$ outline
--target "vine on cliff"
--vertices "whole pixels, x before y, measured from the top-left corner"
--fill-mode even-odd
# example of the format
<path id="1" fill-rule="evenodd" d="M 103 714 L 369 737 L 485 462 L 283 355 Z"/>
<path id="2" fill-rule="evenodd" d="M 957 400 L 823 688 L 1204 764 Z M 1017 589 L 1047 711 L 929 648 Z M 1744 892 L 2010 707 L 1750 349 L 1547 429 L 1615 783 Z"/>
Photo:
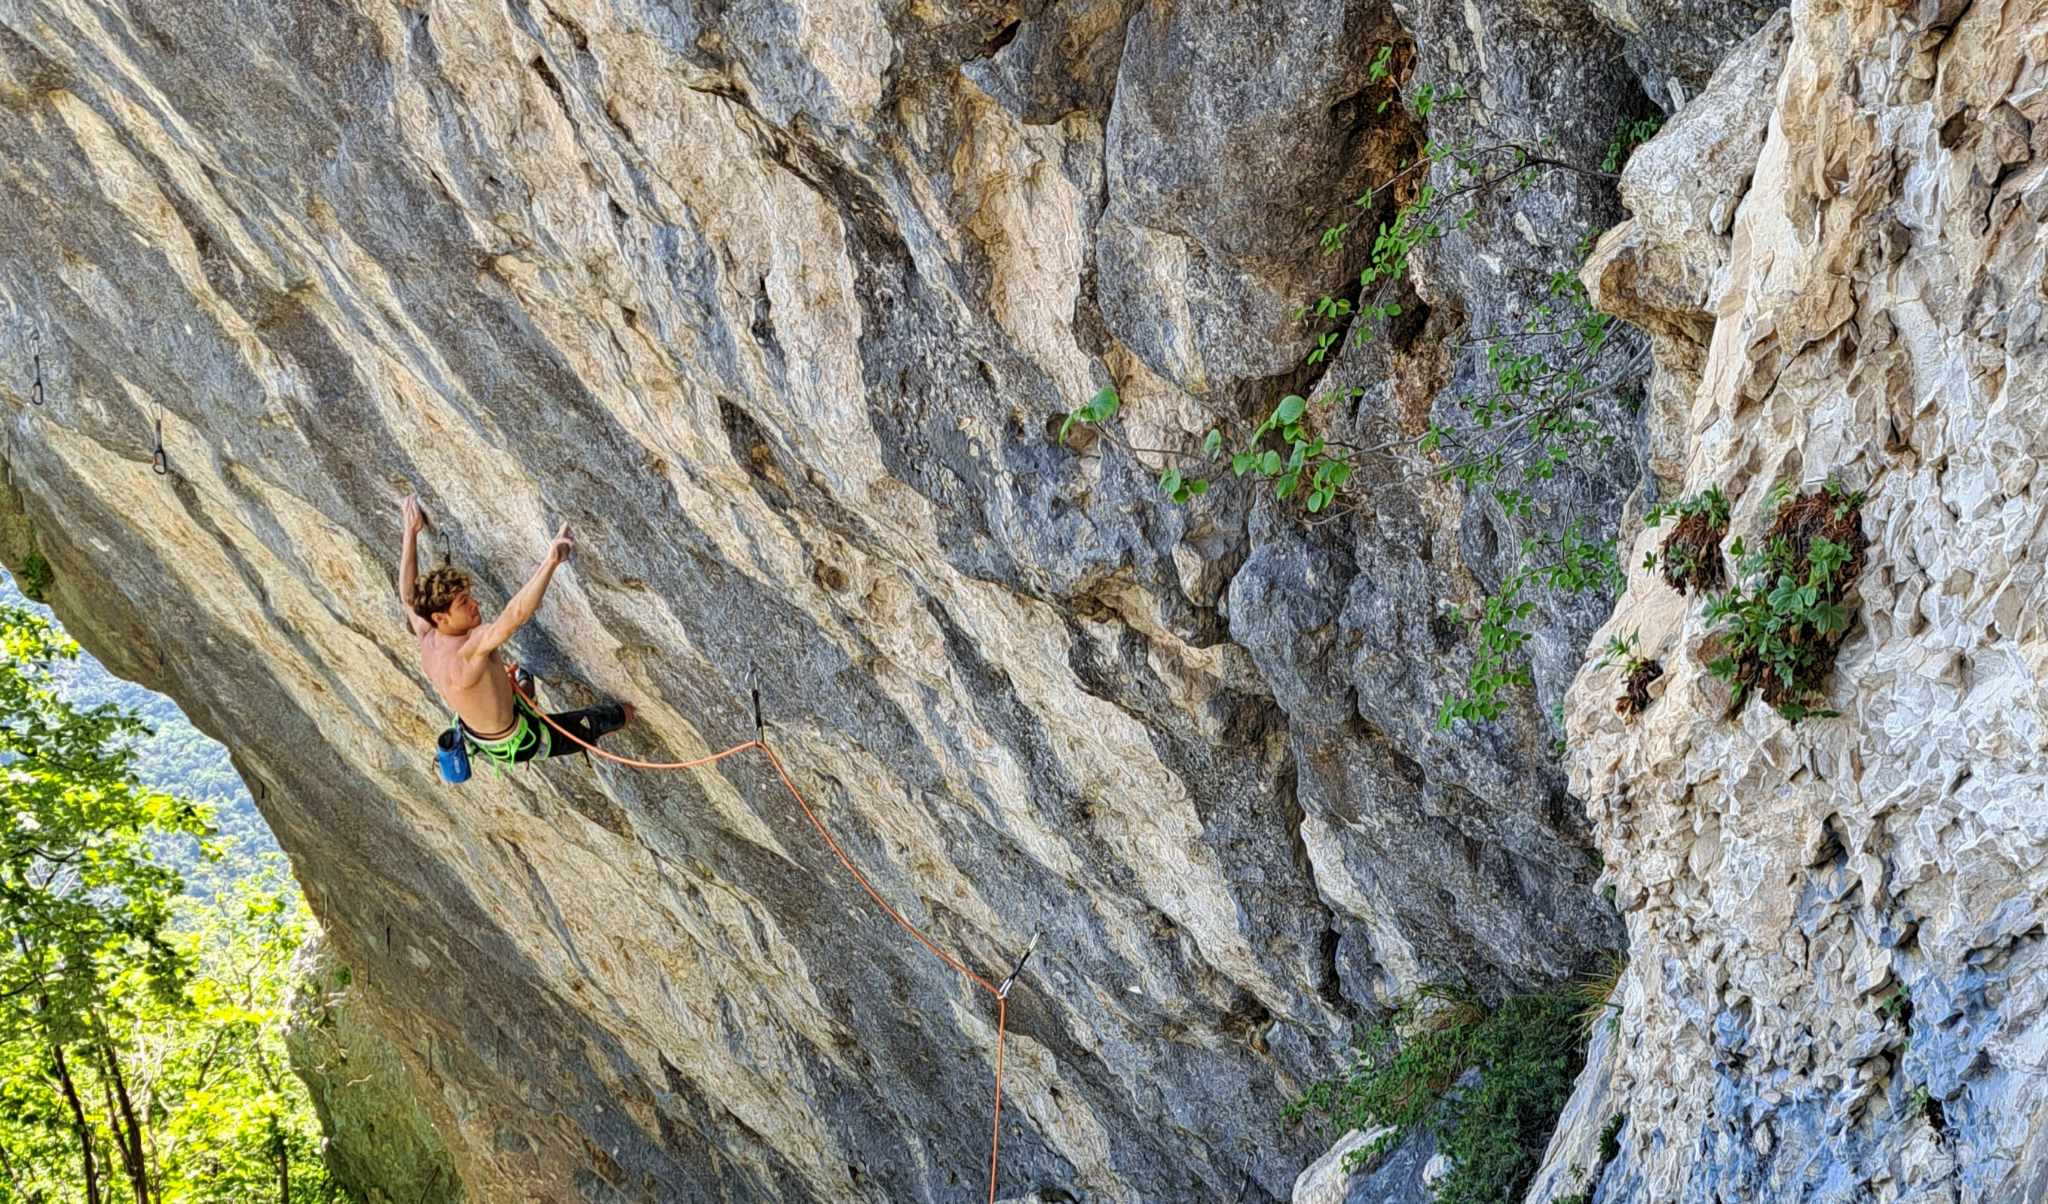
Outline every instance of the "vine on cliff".
<path id="1" fill-rule="evenodd" d="M 1345 442 L 1330 433 L 1332 412 L 1365 392 L 1343 384 L 1282 396 L 1255 423 L 1227 413 L 1193 447 L 1137 448 L 1112 433 L 1122 403 L 1113 385 L 1067 415 L 1058 432 L 1062 445 L 1076 423 L 1096 429 L 1157 475 L 1160 489 L 1175 504 L 1187 504 L 1226 480 L 1268 483 L 1279 502 L 1296 502 L 1317 522 L 1356 508 L 1357 463 L 1366 456 L 1384 459 L 1397 474 L 1448 480 L 1495 503 L 1509 516 L 1527 517 L 1533 509 L 1531 486 L 1612 445 L 1613 437 L 1594 416 L 1597 401 L 1615 397 L 1641 369 L 1649 348 L 1622 324 L 1593 308 L 1577 272 L 1593 241 L 1590 232 L 1575 247 L 1570 266 L 1551 273 L 1546 296 L 1520 330 L 1491 329 L 1468 345 L 1485 347 L 1483 385 L 1455 399 L 1463 419 L 1367 446 Z M 1321 235 L 1321 251 L 1336 256 L 1361 243 L 1359 223 L 1398 196 L 1392 215 L 1373 226 L 1353 288 L 1325 295 L 1297 310 L 1295 318 L 1309 326 L 1308 368 L 1327 367 L 1331 353 L 1385 336 L 1402 311 L 1413 256 L 1454 229 L 1469 229 L 1486 197 L 1506 188 L 1529 189 L 1549 173 L 1568 172 L 1612 179 L 1633 148 L 1656 131 L 1656 120 L 1623 121 L 1598 170 L 1554 156 L 1547 138 L 1538 145 L 1484 134 L 1423 145 L 1414 159 L 1355 199 L 1352 205 L 1366 215 L 1331 224 Z M 1618 588 L 1624 578 L 1610 542 L 1588 539 L 1583 518 L 1550 535 L 1524 541 L 1520 562 L 1493 594 L 1460 615 L 1476 632 L 1477 647 L 1463 687 L 1444 702 L 1437 724 L 1498 718 L 1515 692 L 1533 681 L 1525 652 L 1537 586 L 1569 592 Z M 1418 119 L 1469 99 L 1456 85 L 1440 91 L 1425 80 L 1410 91 L 1407 105 Z M 1369 85 L 1388 89 L 1381 111 L 1399 98 L 1391 47 L 1382 47 L 1369 66 Z M 1428 182 L 1441 168 L 1452 181 L 1442 189 Z"/>

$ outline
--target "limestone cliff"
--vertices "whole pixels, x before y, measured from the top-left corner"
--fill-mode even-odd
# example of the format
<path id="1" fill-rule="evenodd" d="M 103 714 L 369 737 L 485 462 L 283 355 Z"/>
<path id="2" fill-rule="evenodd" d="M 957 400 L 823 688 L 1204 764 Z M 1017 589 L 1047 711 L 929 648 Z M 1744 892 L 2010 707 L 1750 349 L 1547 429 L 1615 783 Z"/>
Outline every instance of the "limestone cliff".
<path id="1" fill-rule="evenodd" d="M 515 649 L 555 701 L 629 697 L 648 721 L 619 747 L 655 759 L 693 755 L 752 735 L 747 691 L 760 686 L 775 742 L 878 887 L 986 975 L 1045 930 L 1041 954 L 1010 1006 L 1004 1188 L 1147 1200 L 1280 1196 L 1313 1151 L 1276 1119 L 1287 1094 L 1333 1065 L 1352 1018 L 1421 978 L 1456 973 L 1496 987 L 1557 978 L 1616 940 L 1534 700 L 1483 731 L 1437 733 L 1429 722 L 1470 652 L 1437 610 L 1486 590 L 1520 537 L 1513 519 L 1393 487 L 1339 525 L 1312 526 L 1243 488 L 1176 509 L 1118 447 L 1060 448 L 1047 430 L 1104 382 L 1121 388 L 1133 443 L 1193 442 L 1215 413 L 1269 406 L 1307 348 L 1290 308 L 1355 269 L 1317 251 L 1319 229 L 1424 136 L 1400 108 L 1367 103 L 1373 46 L 1408 42 L 1393 12 L 1361 0 L 1305 13 L 1235 5 L 448 4 L 9 6 L 0 39 L 1 267 L 16 391 L 39 331 L 49 403 L 12 393 L 6 468 L 66 625 L 110 665 L 168 692 L 234 752 L 369 1010 L 400 1047 L 477 1199 L 956 1199 L 980 1184 L 995 1038 L 988 1001 L 876 917 L 759 765 L 659 776 L 569 763 L 442 787 L 429 753 L 444 716 L 418 672 L 392 588 L 397 498 L 416 485 L 433 522 L 428 556 L 453 555 L 501 603 L 566 518 L 580 551 Z M 1501 9 L 1497 44 L 1453 22 L 1413 53 L 1493 57 L 1497 107 L 1597 161 L 1615 87 L 1641 98 L 1615 35 L 1587 13 L 1547 24 Z M 1612 193 L 1576 176 L 1523 208 L 1497 207 L 1431 270 L 1436 333 L 1519 307 Z M 1374 395 L 1354 422 L 1410 434 L 1455 363 L 1420 338 L 1392 364 L 1355 357 L 1343 370 L 1406 384 Z M 1602 600 L 1549 600 L 1541 687 L 1558 695 Z M 1625 442 L 1611 462 L 1554 489 L 1612 514 L 1633 467 Z M 170 474 L 148 467 L 159 408 Z"/>
<path id="2" fill-rule="evenodd" d="M 1634 218 L 1605 238 L 1585 274 L 1607 306 L 1657 333 L 1658 378 L 1652 436 L 1659 485 L 1672 497 L 1718 486 L 1732 502 L 1729 543 L 1771 527 L 1774 488 L 1863 490 L 1864 553 L 1849 636 L 1824 690 L 1828 716 L 1791 724 L 1757 699 L 1731 711 L 1730 687 L 1706 668 L 1729 648 L 1725 628 L 1650 571 L 1638 570 L 1601 637 L 1632 634 L 1665 671 L 1639 716 L 1616 713 L 1617 669 L 1586 670 L 1573 685 L 1567 715 L 1573 788 L 1586 800 L 1631 939 L 1614 1050 L 1586 1071 L 1580 1107 L 1553 1144 L 1551 1189 L 1531 1193 L 1532 1204 L 1562 1197 L 1609 1116 L 1625 1116 L 1618 1155 L 1598 1182 L 1598 1200 L 2036 1201 L 2048 1196 L 2048 974 L 2048 872 L 2048 592 L 2040 462 L 2048 453 L 2048 344 L 2042 281 L 2048 280 L 2048 14 L 2039 5 L 1803 3 L 1729 62 L 1708 93 L 1630 163 L 1622 191 Z M 1668 529 L 1637 534 L 1634 561 L 1657 551 Z"/>
<path id="3" fill-rule="evenodd" d="M 1631 1125 L 1606 1198 L 1661 1200 L 1724 1161 L 1758 1184 L 1904 1149 L 1897 1125 L 1826 1137 L 1889 1079 L 1789 1067 L 1802 1025 L 1836 1043 L 1881 963 L 1913 988 L 1913 1051 L 1954 1126 L 2030 1104 L 2033 1080 L 1979 1061 L 2025 1049 L 2032 896 L 2001 909 L 1984 875 L 2020 882 L 2035 762 L 2024 495 L 2039 437 L 2020 337 L 2032 338 L 2037 14 L 1801 9 L 1781 72 L 1767 32 L 1707 77 L 1768 15 L 1747 3 L 1332 5 L 822 1 L 90 5 L 10 0 L 0 10 L 0 300 L 7 314 L 6 557 L 44 556 L 64 623 L 110 667 L 166 691 L 234 751 L 372 1019 L 395 1045 L 472 1199 L 947 1201 L 980 1195 L 995 1032 L 986 999 L 876 916 L 759 764 L 660 776 L 570 762 L 443 787 L 429 752 L 443 716 L 416 668 L 392 588 L 397 498 L 417 486 L 445 552 L 502 603 L 565 518 L 581 547 L 517 649 L 555 702 L 630 697 L 648 721 L 618 747 L 667 760 L 747 739 L 758 685 L 774 742 L 877 887 L 985 974 L 1047 934 L 1010 1006 L 1003 1194 L 1106 1200 L 1278 1199 L 1318 1151 L 1276 1119 L 1281 1100 L 1335 1064 L 1350 1022 L 1424 979 L 1463 975 L 1491 992 L 1558 980 L 1620 942 L 1549 720 L 1608 607 L 1600 595 L 1536 594 L 1535 687 L 1494 724 L 1433 725 L 1474 652 L 1446 611 L 1498 588 L 1525 539 L 1572 517 L 1633 540 L 1630 499 L 1723 483 L 1748 527 L 1776 480 L 1841 474 L 1871 492 L 1865 620 L 1838 673 L 1850 721 L 1719 720 L 1695 653 L 1702 621 L 1639 573 L 1614 629 L 1641 630 L 1670 670 L 1651 709 L 1623 725 L 1597 672 L 1570 694 L 1573 771 L 1637 945 L 1623 1033 Z M 1177 448 L 1309 381 L 1359 389 L 1332 432 L 1365 445 L 1473 421 L 1457 403 L 1489 369 L 1474 334 L 1532 321 L 1576 240 L 1622 219 L 1591 279 L 1660 365 L 1639 419 L 1625 372 L 1588 419 L 1615 441 L 1508 508 L 1397 466 L 1362 471 L 1355 503 L 1327 522 L 1238 486 L 1174 507 L 1123 443 L 1055 444 L 1059 418 L 1105 383 L 1120 389 L 1129 444 Z M 1357 274 L 1316 245 L 1327 222 L 1426 143 L 1488 133 L 1597 165 L 1620 118 L 1679 113 L 1622 193 L 1590 169 L 1492 199 L 1415 261 L 1393 335 L 1310 371 L 1293 308 Z M 1464 84 L 1471 99 L 1424 114 L 1380 105 L 1369 63 L 1386 44 L 1403 79 Z M 29 404 L 31 332 L 39 334 L 48 402 Z M 2039 1172 L 1981 1163 L 2000 1191 Z M 171 472 L 148 468 L 159 416 Z"/>

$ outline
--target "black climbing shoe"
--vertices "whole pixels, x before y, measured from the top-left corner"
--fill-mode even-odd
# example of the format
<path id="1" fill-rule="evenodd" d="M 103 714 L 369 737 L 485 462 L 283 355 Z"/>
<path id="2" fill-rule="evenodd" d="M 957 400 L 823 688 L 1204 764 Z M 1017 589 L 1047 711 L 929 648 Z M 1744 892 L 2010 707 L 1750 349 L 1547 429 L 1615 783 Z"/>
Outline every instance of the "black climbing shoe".
<path id="1" fill-rule="evenodd" d="M 616 701 L 590 709 L 589 722 L 595 736 L 602 736 L 618 730 L 626 725 L 630 718 L 625 705 Z"/>

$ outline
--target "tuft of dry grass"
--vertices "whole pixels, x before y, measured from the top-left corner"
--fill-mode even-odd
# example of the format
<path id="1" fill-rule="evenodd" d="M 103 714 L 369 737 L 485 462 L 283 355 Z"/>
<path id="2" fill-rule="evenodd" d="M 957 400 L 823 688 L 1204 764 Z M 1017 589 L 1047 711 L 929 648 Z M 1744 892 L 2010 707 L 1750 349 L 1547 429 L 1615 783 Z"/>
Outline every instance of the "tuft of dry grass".
<path id="1" fill-rule="evenodd" d="M 1660 548 L 1661 571 L 1665 581 L 1682 595 L 1697 591 L 1703 594 L 1723 588 L 1726 583 L 1726 568 L 1719 544 L 1727 532 L 1726 519 L 1703 511 L 1685 514 Z"/>
<path id="2" fill-rule="evenodd" d="M 1622 1005 L 1612 1001 L 1629 963 L 1625 952 L 1615 951 L 1599 967 L 1574 981 L 1570 989 L 1573 997 L 1581 1006 L 1576 1018 L 1583 1035 L 1589 1036 L 1602 1018 L 1619 1014 Z"/>

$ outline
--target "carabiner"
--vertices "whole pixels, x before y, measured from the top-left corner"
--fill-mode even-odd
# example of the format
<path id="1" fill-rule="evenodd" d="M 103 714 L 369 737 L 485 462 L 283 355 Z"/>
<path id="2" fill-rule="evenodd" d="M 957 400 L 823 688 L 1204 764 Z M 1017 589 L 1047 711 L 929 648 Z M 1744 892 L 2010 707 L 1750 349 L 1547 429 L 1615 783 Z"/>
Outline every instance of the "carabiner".
<path id="1" fill-rule="evenodd" d="M 156 419 L 156 443 L 153 450 L 152 463 L 152 470 L 157 475 L 168 475 L 167 455 L 163 446 L 161 428 L 161 418 Z"/>

